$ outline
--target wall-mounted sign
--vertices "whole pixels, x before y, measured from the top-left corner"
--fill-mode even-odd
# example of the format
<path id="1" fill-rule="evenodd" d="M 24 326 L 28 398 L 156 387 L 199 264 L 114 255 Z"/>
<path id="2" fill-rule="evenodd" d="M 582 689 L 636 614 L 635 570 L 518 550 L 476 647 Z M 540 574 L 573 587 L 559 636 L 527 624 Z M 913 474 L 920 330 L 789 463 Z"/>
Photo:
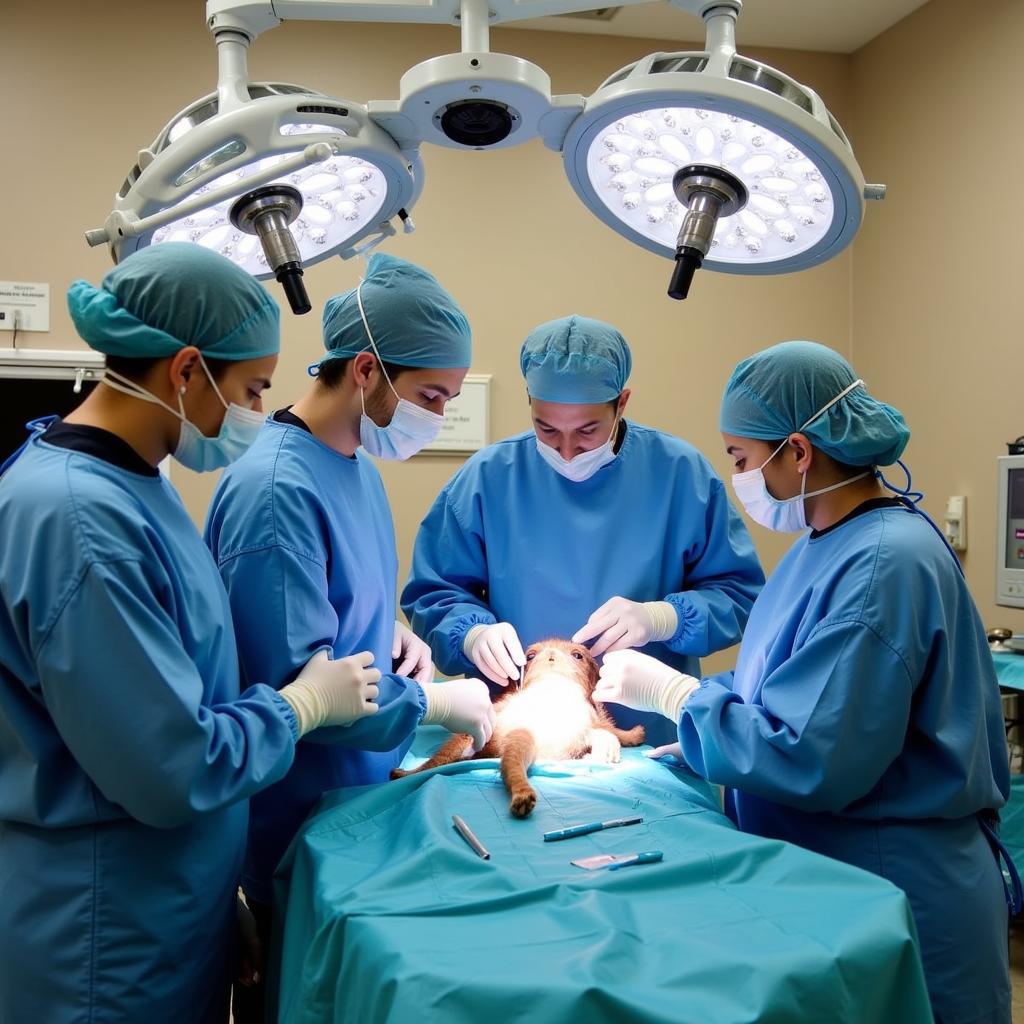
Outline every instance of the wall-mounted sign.
<path id="1" fill-rule="evenodd" d="M 49 310 L 50 292 L 48 283 L 39 283 L 0 281 L 0 330 L 5 330 L 25 332 L 32 331 L 44 332 L 49 331 Z"/>

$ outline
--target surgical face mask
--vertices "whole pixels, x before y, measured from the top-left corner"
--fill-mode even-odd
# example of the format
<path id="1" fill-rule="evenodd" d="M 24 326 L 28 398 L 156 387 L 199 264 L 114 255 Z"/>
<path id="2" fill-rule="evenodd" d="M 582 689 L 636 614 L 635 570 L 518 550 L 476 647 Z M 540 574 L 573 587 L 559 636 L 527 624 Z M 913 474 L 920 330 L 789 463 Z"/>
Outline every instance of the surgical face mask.
<path id="1" fill-rule="evenodd" d="M 379 426 L 366 414 L 364 390 L 360 391 L 362 410 L 359 427 L 360 443 L 370 455 L 386 460 L 403 461 L 418 453 L 425 446 L 435 440 L 444 422 L 443 417 L 399 396 L 385 370 L 367 321 L 361 300 L 361 283 L 356 292 L 357 301 L 366 333 L 389 387 L 398 401 L 390 422 L 385 426 Z"/>
<path id="2" fill-rule="evenodd" d="M 417 453 L 436 438 L 443 423 L 444 418 L 398 396 L 398 403 L 390 422 L 384 427 L 379 426 L 366 414 L 364 392 L 360 391 L 363 409 L 360 421 L 360 442 L 369 454 L 382 459 L 404 461 Z"/>
<path id="3" fill-rule="evenodd" d="M 544 461 L 565 478 L 573 482 L 582 482 L 590 478 L 600 469 L 612 461 L 616 456 L 614 448 L 620 417 L 616 416 L 609 438 L 604 444 L 594 449 L 580 453 L 568 461 L 552 446 L 547 444 L 538 436 L 536 440 L 538 451 Z"/>
<path id="4" fill-rule="evenodd" d="M 207 472 L 227 466 L 245 452 L 255 439 L 264 420 L 263 413 L 225 401 L 204 361 L 200 356 L 200 363 L 218 398 L 226 411 L 217 437 L 206 437 L 185 415 L 182 397 L 178 396 L 178 410 L 174 409 L 134 382 L 108 369 L 101 381 L 107 386 L 134 397 L 160 405 L 181 420 L 179 436 L 173 456 L 180 464 L 197 472 Z"/>
<path id="5" fill-rule="evenodd" d="M 788 444 L 788 439 L 783 441 L 761 465 L 755 469 L 732 475 L 732 485 L 737 497 L 750 517 L 760 525 L 777 532 L 798 532 L 807 529 L 805 500 L 809 498 L 833 491 L 871 475 L 874 470 L 869 470 L 833 485 L 806 493 L 806 475 L 802 475 L 800 495 L 787 499 L 777 499 L 769 493 L 762 469 Z M 801 431 L 822 416 L 830 408 L 854 389 L 863 385 L 863 381 L 858 379 L 818 411 L 800 427 Z"/>

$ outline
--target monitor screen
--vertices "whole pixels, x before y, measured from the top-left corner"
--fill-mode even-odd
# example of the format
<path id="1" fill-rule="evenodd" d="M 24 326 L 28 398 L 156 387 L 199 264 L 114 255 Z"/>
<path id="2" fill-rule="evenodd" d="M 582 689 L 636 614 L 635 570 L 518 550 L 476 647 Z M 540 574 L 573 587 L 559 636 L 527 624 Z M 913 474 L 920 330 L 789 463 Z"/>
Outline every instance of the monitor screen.
<path id="1" fill-rule="evenodd" d="M 1024 468 L 1012 468 L 1008 470 L 1007 491 L 1007 516 L 1005 568 L 1010 569 L 1024 570 Z"/>
<path id="2" fill-rule="evenodd" d="M 43 416 L 52 415 L 64 416 L 81 403 L 96 385 L 95 381 L 84 381 L 80 393 L 74 393 L 74 379 L 46 379 L 0 378 L 0 464 L 22 444 L 28 435 L 26 424 L 30 421 Z"/>

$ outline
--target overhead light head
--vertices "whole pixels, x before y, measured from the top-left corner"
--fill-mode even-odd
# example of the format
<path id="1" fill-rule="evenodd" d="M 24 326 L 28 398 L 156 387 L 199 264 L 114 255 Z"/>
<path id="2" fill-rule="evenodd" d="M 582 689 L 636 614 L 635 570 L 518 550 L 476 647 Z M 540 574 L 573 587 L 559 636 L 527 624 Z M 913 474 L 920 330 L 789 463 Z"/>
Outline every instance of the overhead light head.
<path id="1" fill-rule="evenodd" d="M 678 261 L 671 292 L 683 292 L 698 265 L 730 273 L 765 274 L 800 270 L 831 258 L 850 242 L 862 222 L 865 182 L 844 133 L 814 92 L 767 65 L 737 54 L 730 44 L 735 11 L 716 7 L 708 18 L 709 38 L 706 53 L 656 53 L 613 74 L 587 101 L 584 111 L 568 130 L 562 156 L 570 182 L 584 203 L 609 226 L 644 248 Z M 682 169 L 694 166 L 703 168 L 697 179 L 718 178 L 717 188 L 683 187 Z M 704 220 L 696 236 L 708 244 L 697 263 L 698 245 L 683 240 L 695 230 L 698 214 Z M 733 196 L 712 202 L 725 183 Z"/>
<path id="2" fill-rule="evenodd" d="M 115 262 L 145 245 L 186 240 L 215 250 L 258 277 L 278 276 L 293 302 L 299 301 L 300 269 L 334 254 L 350 255 L 367 236 L 394 233 L 388 222 L 398 213 L 405 217 L 417 194 L 413 161 L 401 153 L 392 139 L 369 119 L 363 105 L 333 99 L 297 86 L 276 83 L 246 85 L 246 100 L 221 113 L 219 94 L 212 94 L 190 105 L 169 123 L 129 173 L 103 229 L 86 235 L 92 244 L 108 242 Z M 256 225 L 285 217 L 294 207 L 279 200 L 286 188 L 299 198 L 288 224 L 292 268 L 282 275 L 271 254 L 280 250 L 260 245 L 265 234 L 249 233 Z M 276 214 L 247 220 L 245 200 L 266 186 L 277 190 Z"/>

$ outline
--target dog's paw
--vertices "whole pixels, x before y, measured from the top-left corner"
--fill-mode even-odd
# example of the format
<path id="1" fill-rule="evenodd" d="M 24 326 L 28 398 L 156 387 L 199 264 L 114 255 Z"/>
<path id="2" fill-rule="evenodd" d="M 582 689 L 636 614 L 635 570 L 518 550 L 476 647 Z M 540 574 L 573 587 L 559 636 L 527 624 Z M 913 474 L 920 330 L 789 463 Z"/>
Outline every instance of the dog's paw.
<path id="1" fill-rule="evenodd" d="M 510 806 L 510 811 L 513 816 L 520 819 L 528 817 L 534 809 L 536 802 L 536 793 L 531 787 L 518 791 L 512 795 Z"/>
<path id="2" fill-rule="evenodd" d="M 628 731 L 624 741 L 626 746 L 640 746 L 645 742 L 646 736 L 646 731 L 644 725 L 637 725 Z"/>
<path id="3" fill-rule="evenodd" d="M 617 737 L 608 731 L 595 729 L 590 734 L 591 750 L 587 759 L 592 762 L 606 764 L 612 764 L 621 762 L 621 746 Z"/>
<path id="4" fill-rule="evenodd" d="M 407 775 L 411 774 L 409 771 L 398 768 L 396 768 L 391 771 L 390 776 L 391 780 L 395 780 L 406 777 Z"/>

